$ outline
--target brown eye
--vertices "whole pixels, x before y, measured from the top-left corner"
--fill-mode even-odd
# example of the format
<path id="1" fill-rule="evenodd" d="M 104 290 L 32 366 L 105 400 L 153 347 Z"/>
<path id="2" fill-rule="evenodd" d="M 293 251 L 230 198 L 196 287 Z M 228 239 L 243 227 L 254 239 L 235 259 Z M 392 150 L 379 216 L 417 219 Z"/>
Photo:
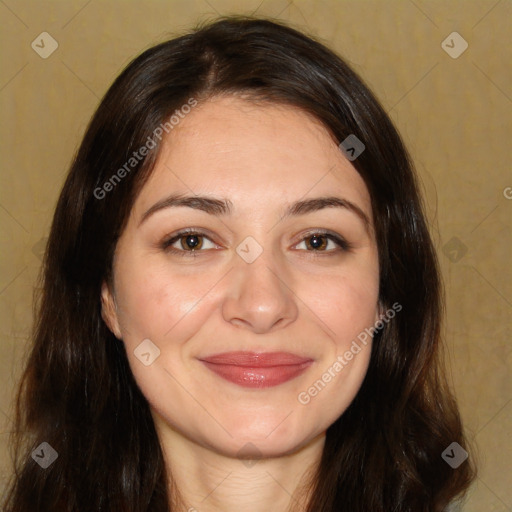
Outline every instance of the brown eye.
<path id="1" fill-rule="evenodd" d="M 352 245 L 339 235 L 333 232 L 324 232 L 320 230 L 316 232 L 311 232 L 303 237 L 300 243 L 295 247 L 310 253 L 324 253 L 321 255 L 334 255 L 339 254 L 340 251 L 350 251 L 353 247 Z"/>
<path id="2" fill-rule="evenodd" d="M 315 234 L 315 235 L 310 236 L 305 239 L 308 250 L 311 249 L 324 251 L 327 246 L 327 240 L 328 242 L 326 235 Z"/>
<path id="3" fill-rule="evenodd" d="M 201 235 L 195 234 L 188 234 L 180 237 L 180 244 L 182 249 L 186 251 L 196 250 L 201 249 L 203 243 L 203 239 Z"/>
<path id="4" fill-rule="evenodd" d="M 207 235 L 201 232 L 187 229 L 178 233 L 162 242 L 160 247 L 165 251 L 182 256 L 195 256 L 208 251 L 208 250 L 218 248 Z"/>

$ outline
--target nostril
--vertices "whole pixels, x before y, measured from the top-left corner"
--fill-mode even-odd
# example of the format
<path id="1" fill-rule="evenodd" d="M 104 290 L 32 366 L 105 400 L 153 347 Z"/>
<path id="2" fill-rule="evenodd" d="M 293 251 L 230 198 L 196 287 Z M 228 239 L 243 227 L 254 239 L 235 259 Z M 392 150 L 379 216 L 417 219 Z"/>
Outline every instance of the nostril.
<path id="1" fill-rule="evenodd" d="M 235 318 L 231 320 L 231 323 L 237 327 L 244 327 L 248 325 L 248 322 L 238 318 Z"/>

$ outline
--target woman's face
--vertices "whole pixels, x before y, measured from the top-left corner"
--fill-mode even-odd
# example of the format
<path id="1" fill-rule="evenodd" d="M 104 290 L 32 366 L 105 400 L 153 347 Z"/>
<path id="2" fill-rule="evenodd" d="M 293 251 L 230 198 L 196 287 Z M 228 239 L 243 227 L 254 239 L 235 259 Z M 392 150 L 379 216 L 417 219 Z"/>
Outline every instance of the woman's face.
<path id="1" fill-rule="evenodd" d="M 234 456 L 250 447 L 260 456 L 275 456 L 294 452 L 322 434 L 349 406 L 362 384 L 370 358 L 371 340 L 365 345 L 356 337 L 377 322 L 379 270 L 370 199 L 365 183 L 319 122 L 293 107 L 252 103 L 226 96 L 198 105 L 168 134 L 151 177 L 140 192 L 115 252 L 113 288 L 103 287 L 104 317 L 115 334 L 123 340 L 134 377 L 149 403 L 160 433 L 178 436 L 225 455 Z M 185 229 L 198 234 L 180 234 Z"/>

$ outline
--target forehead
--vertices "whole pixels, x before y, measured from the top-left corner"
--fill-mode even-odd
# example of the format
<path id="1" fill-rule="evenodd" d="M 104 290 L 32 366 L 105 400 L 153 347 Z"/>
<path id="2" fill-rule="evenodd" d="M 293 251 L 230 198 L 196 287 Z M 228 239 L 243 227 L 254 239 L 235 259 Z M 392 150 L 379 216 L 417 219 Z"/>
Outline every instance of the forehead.
<path id="1" fill-rule="evenodd" d="M 270 103 L 257 103 L 234 97 L 220 97 L 201 103 L 184 116 L 163 140 L 153 172 L 137 198 L 135 209 L 140 211 L 169 193 L 198 194 L 206 193 L 230 198 L 239 212 L 246 209 L 251 211 L 278 208 L 297 199 L 329 194 L 337 194 L 359 205 L 371 220 L 371 204 L 367 188 L 361 176 L 343 155 L 327 129 L 312 116 L 295 107 Z"/>

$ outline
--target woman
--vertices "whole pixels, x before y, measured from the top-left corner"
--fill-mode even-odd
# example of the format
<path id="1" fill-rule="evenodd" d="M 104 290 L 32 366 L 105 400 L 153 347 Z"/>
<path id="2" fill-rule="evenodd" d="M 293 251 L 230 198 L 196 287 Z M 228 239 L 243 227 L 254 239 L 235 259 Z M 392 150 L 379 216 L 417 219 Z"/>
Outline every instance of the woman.
<path id="1" fill-rule="evenodd" d="M 475 474 L 470 462 L 460 455 L 466 445 L 457 406 L 446 384 L 439 356 L 442 303 L 437 262 L 408 155 L 388 117 L 358 76 L 330 50 L 293 29 L 266 20 L 227 18 L 145 51 L 126 68 L 110 88 L 91 121 L 59 198 L 46 254 L 43 287 L 32 350 L 20 388 L 15 439 L 17 470 L 5 511 L 231 511 L 442 511 L 467 489 Z M 456 468 L 441 455 L 448 449 L 461 460 Z"/>

